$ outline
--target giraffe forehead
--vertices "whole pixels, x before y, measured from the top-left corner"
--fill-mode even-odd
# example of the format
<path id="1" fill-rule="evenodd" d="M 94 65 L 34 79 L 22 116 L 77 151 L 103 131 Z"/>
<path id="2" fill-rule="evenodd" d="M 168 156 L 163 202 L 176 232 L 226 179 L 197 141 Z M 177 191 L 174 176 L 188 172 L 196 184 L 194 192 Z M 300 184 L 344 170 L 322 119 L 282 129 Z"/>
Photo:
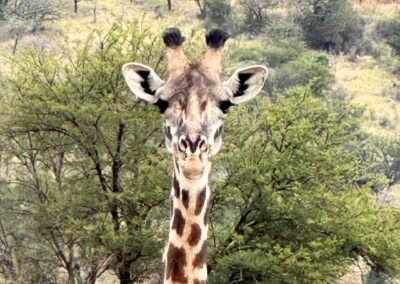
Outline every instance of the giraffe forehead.
<path id="1" fill-rule="evenodd" d="M 205 86 L 195 86 L 183 91 L 183 90 L 176 94 L 171 102 L 171 111 L 165 116 L 166 120 L 175 119 L 177 126 L 190 129 L 193 128 L 206 127 L 202 124 L 208 124 L 212 122 L 216 113 L 215 109 L 217 106 L 217 100 L 212 93 L 212 88 Z"/>
<path id="2" fill-rule="evenodd" d="M 195 66 L 191 66 L 185 73 L 168 83 L 169 86 L 174 94 L 169 101 L 170 107 L 164 115 L 166 125 L 171 126 L 171 131 L 166 131 L 170 138 L 175 137 L 180 137 L 183 135 L 190 135 L 194 139 L 200 134 L 208 137 L 215 127 L 213 125 L 220 125 L 219 121 L 224 119 L 219 107 L 219 100 L 215 94 L 222 84 L 218 81 L 212 80 L 199 69 Z"/>
<path id="3" fill-rule="evenodd" d="M 219 80 L 215 80 L 211 79 L 208 75 L 203 72 L 197 63 L 193 63 L 195 64 L 191 64 L 190 68 L 187 69 L 184 73 L 184 75 L 186 79 L 190 84 L 194 85 L 198 84 L 209 85 L 211 86 L 216 84 Z"/>
<path id="4" fill-rule="evenodd" d="M 182 75 L 175 79 L 170 82 L 171 87 L 176 90 L 174 92 L 182 97 L 189 98 L 199 97 L 199 99 L 213 99 L 212 96 L 206 96 L 211 94 L 213 89 L 217 87 L 221 83 L 218 81 L 212 80 L 199 69 L 198 65 L 194 64 L 182 74 Z"/>
<path id="5" fill-rule="evenodd" d="M 177 129 L 176 135 L 183 135 L 186 133 L 200 133 L 206 136 L 209 131 L 210 126 L 214 124 L 220 117 L 215 116 L 216 110 L 215 112 L 214 106 L 216 106 L 215 100 L 207 98 L 209 96 L 204 96 L 195 92 L 190 94 L 184 98 L 184 102 L 181 103 L 180 111 L 175 113 L 174 115 L 177 121 L 176 125 Z"/>

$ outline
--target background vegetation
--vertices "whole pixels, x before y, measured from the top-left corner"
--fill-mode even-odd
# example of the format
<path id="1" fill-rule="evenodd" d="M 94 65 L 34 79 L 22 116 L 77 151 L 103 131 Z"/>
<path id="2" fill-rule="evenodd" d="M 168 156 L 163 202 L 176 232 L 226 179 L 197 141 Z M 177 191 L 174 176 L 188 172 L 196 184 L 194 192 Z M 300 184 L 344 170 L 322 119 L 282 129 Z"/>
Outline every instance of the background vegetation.
<path id="1" fill-rule="evenodd" d="M 208 263 L 209 283 L 362 283 L 395 283 L 400 276 L 400 168 L 399 5 L 396 1 L 266 0 L 237 1 L 213 0 L 164 1 L 160 0 L 31 0 L 0 0 L 0 92 L 1 96 L 0 163 L 0 283 L 160 283 L 163 268 L 161 257 L 168 230 L 171 161 L 163 146 L 162 121 L 156 109 L 132 96 L 123 80 L 120 67 L 126 62 L 135 61 L 150 65 L 161 75 L 165 75 L 165 49 L 159 37 L 163 29 L 170 26 L 180 26 L 187 38 L 185 47 L 191 57 L 196 58 L 204 49 L 204 29 L 219 27 L 229 31 L 232 37 L 226 48 L 225 75 L 229 75 L 239 64 L 262 63 L 269 67 L 270 75 L 263 92 L 255 101 L 232 110 L 225 124 L 224 147 L 213 163 Z M 356 268 L 356 275 L 347 274 Z"/>

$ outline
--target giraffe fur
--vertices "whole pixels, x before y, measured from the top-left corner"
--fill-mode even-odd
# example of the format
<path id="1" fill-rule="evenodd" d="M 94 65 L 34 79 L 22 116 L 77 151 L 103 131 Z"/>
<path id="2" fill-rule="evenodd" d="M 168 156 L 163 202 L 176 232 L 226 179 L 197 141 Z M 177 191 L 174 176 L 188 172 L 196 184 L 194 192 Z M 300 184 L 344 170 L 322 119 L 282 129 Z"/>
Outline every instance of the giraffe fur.
<path id="1" fill-rule="evenodd" d="M 212 157 L 220 151 L 222 144 L 223 123 L 230 107 L 247 101 L 253 98 L 261 91 L 268 73 L 267 67 L 257 65 L 239 69 L 225 82 L 221 81 L 223 53 L 223 48 L 229 35 L 222 30 L 212 30 L 206 33 L 206 42 L 208 47 L 204 55 L 199 61 L 189 62 L 181 48 L 185 38 L 177 28 L 170 28 L 165 31 L 163 38 L 167 48 L 168 76 L 166 80 L 160 79 L 152 68 L 136 63 L 128 63 L 123 66 L 122 70 L 129 89 L 138 97 L 158 106 L 163 117 L 166 149 L 171 153 L 173 162 L 173 179 L 170 197 L 171 207 L 168 241 L 163 254 L 165 265 L 164 284 L 207 284 L 207 267 L 206 256 L 208 225 L 208 205 L 211 194 L 209 183 Z"/>

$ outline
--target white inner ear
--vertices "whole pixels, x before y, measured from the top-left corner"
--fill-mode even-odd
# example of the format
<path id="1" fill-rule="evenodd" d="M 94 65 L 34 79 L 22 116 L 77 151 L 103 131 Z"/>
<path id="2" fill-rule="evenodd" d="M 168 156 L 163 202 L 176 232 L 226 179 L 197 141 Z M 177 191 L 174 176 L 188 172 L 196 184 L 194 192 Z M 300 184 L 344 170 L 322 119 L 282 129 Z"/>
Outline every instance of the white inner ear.
<path id="1" fill-rule="evenodd" d="M 156 95 L 156 91 L 164 84 L 164 81 L 159 78 L 153 69 L 147 66 L 137 63 L 126 63 L 122 68 L 122 72 L 130 90 L 138 97 L 147 101 L 151 103 L 156 103 L 158 99 Z M 146 93 L 144 89 L 141 84 L 145 79 L 141 77 L 138 73 L 140 71 L 148 71 L 149 73 L 147 78 L 150 90 L 155 94 Z"/>
<path id="2" fill-rule="evenodd" d="M 231 100 L 233 104 L 239 104 L 245 102 L 254 98 L 261 90 L 268 75 L 268 70 L 265 66 L 259 65 L 255 65 L 257 66 L 253 66 L 237 70 L 224 84 L 226 88 L 228 88 L 232 92 Z M 239 75 L 241 73 L 252 74 L 252 76 L 244 82 L 248 86 L 243 95 L 234 97 L 233 95 L 238 92 L 240 86 L 240 82 Z"/>

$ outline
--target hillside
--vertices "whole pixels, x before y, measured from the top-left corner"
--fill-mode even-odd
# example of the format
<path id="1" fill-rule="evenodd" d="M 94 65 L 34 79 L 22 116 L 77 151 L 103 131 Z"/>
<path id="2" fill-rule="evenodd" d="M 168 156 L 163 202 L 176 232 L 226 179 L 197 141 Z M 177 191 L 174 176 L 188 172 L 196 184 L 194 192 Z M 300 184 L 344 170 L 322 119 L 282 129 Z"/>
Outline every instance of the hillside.
<path id="1" fill-rule="evenodd" d="M 212 27 L 220 27 L 233 34 L 225 48 L 224 76 L 230 76 L 239 65 L 266 64 L 270 72 L 263 94 L 247 105 L 232 108 L 226 119 L 222 151 L 213 159 L 212 196 L 210 203 L 209 248 L 209 283 L 329 283 L 352 284 L 393 283 L 400 275 L 400 226 L 400 55 L 377 28 L 380 23 L 398 19 L 400 8 L 398 1 L 325 1 L 342 9 L 339 16 L 327 8 L 333 32 L 314 21 L 312 5 L 319 1 L 259 0 L 240 1 L 210 0 L 206 18 L 199 17 L 202 0 L 172 1 L 171 12 L 165 0 L 83 0 L 78 3 L 78 12 L 74 14 L 73 1 L 62 1 L 54 19 L 39 21 L 3 17 L 0 0 L 0 83 L 1 105 L 0 206 L 0 283 L 149 283 L 159 283 L 162 276 L 161 258 L 169 224 L 169 202 L 172 166 L 169 153 L 163 148 L 162 119 L 155 107 L 133 99 L 121 74 L 121 65 L 131 60 L 149 64 L 160 74 L 165 71 L 165 48 L 160 38 L 167 27 L 179 27 L 186 38 L 184 49 L 189 58 L 197 58 L 206 48 L 204 32 Z M 122 275 L 125 270 L 131 281 L 123 282 Z M 329 40 L 316 38 L 319 32 L 323 38 L 328 33 Z"/>
<path id="2" fill-rule="evenodd" d="M 388 135 L 398 136 L 400 131 L 399 126 L 399 90 L 397 86 L 399 85 L 399 76 L 392 73 L 391 70 L 396 63 L 394 56 L 390 48 L 382 44 L 377 47 L 382 54 L 378 59 L 368 55 L 358 57 L 355 61 L 343 56 L 333 58 L 333 69 L 335 73 L 337 87 L 347 90 L 350 95 L 353 102 L 366 107 L 364 127 L 367 132 Z M 356 7 L 367 20 L 366 34 L 373 34 L 373 29 L 378 21 L 396 17 L 400 10 L 400 5 L 395 1 L 386 3 L 383 1 L 354 1 Z"/>
<path id="3" fill-rule="evenodd" d="M 155 0 L 151 1 L 137 1 L 127 5 L 129 1 L 119 0 L 99 1 L 84 1 L 80 3 L 78 15 L 74 15 L 72 9 L 66 5 L 63 14 L 62 19 L 46 24 L 46 32 L 33 35 L 25 35 L 19 42 L 19 48 L 34 46 L 51 50 L 60 48 L 59 39 L 68 44 L 82 45 L 90 34 L 95 30 L 103 31 L 109 29 L 114 21 L 121 19 L 131 21 L 140 21 L 146 24 L 151 22 L 151 27 L 155 33 L 160 33 L 166 27 L 175 26 L 179 27 L 189 34 L 194 30 L 202 29 L 202 24 L 198 17 L 199 12 L 194 1 L 187 0 L 173 6 L 172 12 L 167 10 L 166 1 Z M 399 85 L 399 77 L 390 73 L 391 50 L 384 46 L 382 59 L 377 59 L 367 55 L 358 57 L 355 62 L 346 56 L 332 56 L 332 70 L 335 75 L 337 88 L 341 88 L 347 92 L 353 102 L 366 107 L 365 118 L 365 131 L 374 132 L 386 135 L 395 135 L 400 132 L 399 113 L 400 101 L 395 97 L 399 91 L 394 86 Z M 400 8 L 400 3 L 379 3 L 379 1 L 354 1 L 357 8 L 368 21 L 367 30 L 372 28 L 376 21 L 394 17 Z M 11 56 L 14 40 L 10 40 L 1 42 L 0 54 L 6 57 Z M 241 46 L 257 46 L 259 39 L 255 38 L 248 42 L 241 40 Z M 96 16 L 93 15 L 96 7 Z M 385 61 L 389 61 L 389 67 Z"/>

